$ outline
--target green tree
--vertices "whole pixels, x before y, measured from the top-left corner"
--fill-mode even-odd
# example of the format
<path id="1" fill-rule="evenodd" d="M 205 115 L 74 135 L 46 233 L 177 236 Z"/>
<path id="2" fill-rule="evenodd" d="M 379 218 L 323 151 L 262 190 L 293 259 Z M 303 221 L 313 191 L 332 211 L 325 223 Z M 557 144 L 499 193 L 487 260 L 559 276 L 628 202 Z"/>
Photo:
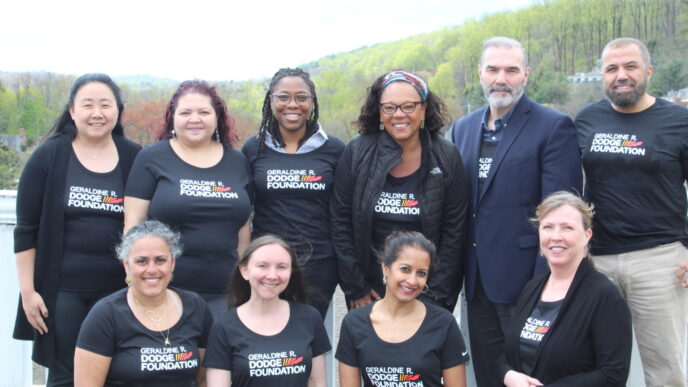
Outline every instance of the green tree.
<path id="1" fill-rule="evenodd" d="M 31 138 L 43 136 L 47 133 L 50 113 L 44 104 L 44 100 L 40 91 L 30 87 L 28 90 L 22 90 L 19 94 L 19 103 L 17 109 L 17 125 L 19 129 L 24 128 L 27 137 Z"/>
<path id="2" fill-rule="evenodd" d="M 443 63 L 438 67 L 434 76 L 428 80 L 430 89 L 439 96 L 444 99 L 453 99 L 457 98 L 456 80 L 457 80 L 451 63 Z"/>
<path id="3" fill-rule="evenodd" d="M 564 74 L 553 70 L 552 67 L 546 64 L 541 64 L 538 68 L 531 72 L 528 88 L 528 95 L 537 102 L 544 104 L 560 104 L 567 101 L 570 91 L 570 83 Z"/>
<path id="4" fill-rule="evenodd" d="M 678 90 L 686 86 L 688 82 L 688 77 L 684 69 L 683 61 L 677 59 L 673 59 L 668 64 L 655 67 L 655 70 L 649 85 L 649 93 L 654 96 L 664 96 L 671 90 Z"/>
<path id="5" fill-rule="evenodd" d="M 16 189 L 18 179 L 21 169 L 21 159 L 17 153 L 3 144 L 0 148 L 0 189 Z"/>
<path id="6" fill-rule="evenodd" d="M 17 126 L 17 119 L 16 115 L 17 111 L 17 100 L 14 93 L 10 90 L 5 88 L 6 89 L 0 89 L 0 134 L 18 133 Z"/>

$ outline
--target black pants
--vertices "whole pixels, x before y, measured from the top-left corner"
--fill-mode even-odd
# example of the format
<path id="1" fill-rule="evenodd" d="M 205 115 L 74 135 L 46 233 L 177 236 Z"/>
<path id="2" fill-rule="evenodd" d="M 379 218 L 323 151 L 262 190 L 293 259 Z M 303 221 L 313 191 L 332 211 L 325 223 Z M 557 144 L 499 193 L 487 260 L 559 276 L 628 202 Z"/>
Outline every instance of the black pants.
<path id="1" fill-rule="evenodd" d="M 50 311 L 54 316 L 53 333 L 55 337 L 55 360 L 49 368 L 47 384 L 48 387 L 73 386 L 74 366 L 74 355 L 76 343 L 81 324 L 92 307 L 97 301 L 114 291 L 80 291 L 58 290 L 55 309 Z"/>
<path id="2" fill-rule="evenodd" d="M 324 320 L 338 282 L 337 259 L 331 258 L 326 259 L 308 260 L 301 266 L 307 290 L 308 303 L 319 311 Z"/>
<path id="3" fill-rule="evenodd" d="M 494 303 L 488 299 L 478 276 L 474 297 L 468 304 L 468 319 L 471 354 L 475 376 L 478 387 L 504 387 L 503 381 L 499 379 L 496 368 L 496 359 L 503 352 L 504 336 L 511 318 L 511 314 L 514 304 L 500 304 Z"/>

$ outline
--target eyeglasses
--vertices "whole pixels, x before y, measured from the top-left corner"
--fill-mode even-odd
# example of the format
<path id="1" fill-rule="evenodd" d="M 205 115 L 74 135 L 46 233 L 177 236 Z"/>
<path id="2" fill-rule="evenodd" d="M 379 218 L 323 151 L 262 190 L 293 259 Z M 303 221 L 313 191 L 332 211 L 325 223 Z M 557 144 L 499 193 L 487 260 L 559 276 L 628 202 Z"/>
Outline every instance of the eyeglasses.
<path id="1" fill-rule="evenodd" d="M 292 95 L 284 93 L 278 94 L 271 94 L 271 97 L 280 105 L 288 105 L 291 101 L 293 97 L 295 102 L 299 105 L 307 105 L 312 97 L 311 95 L 303 93 L 299 94 Z"/>
<path id="2" fill-rule="evenodd" d="M 406 114 L 410 114 L 414 112 L 416 108 L 416 105 L 423 104 L 422 100 L 417 102 L 406 102 L 402 104 L 382 103 L 381 102 L 380 107 L 383 113 L 390 115 L 394 114 L 398 110 L 396 109 L 401 109 L 402 112 Z"/>

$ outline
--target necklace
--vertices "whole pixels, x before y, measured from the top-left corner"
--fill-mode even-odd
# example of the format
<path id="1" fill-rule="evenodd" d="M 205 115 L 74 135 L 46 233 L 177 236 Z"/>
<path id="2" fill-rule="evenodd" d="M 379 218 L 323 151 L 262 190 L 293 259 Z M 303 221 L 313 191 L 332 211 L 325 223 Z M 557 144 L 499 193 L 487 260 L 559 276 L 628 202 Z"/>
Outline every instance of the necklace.
<path id="1" fill-rule="evenodd" d="M 163 344 L 168 346 L 172 344 L 169 339 L 170 334 L 170 330 L 169 326 L 165 332 L 160 328 L 160 324 L 163 318 L 165 318 L 165 322 L 167 322 L 168 298 L 168 294 L 169 290 L 166 290 L 166 293 L 164 305 L 164 311 L 163 315 L 158 317 L 158 314 L 151 310 L 146 309 L 138 300 L 132 293 L 132 297 L 137 305 L 141 308 L 148 319 L 154 324 L 156 328 L 164 339 Z"/>

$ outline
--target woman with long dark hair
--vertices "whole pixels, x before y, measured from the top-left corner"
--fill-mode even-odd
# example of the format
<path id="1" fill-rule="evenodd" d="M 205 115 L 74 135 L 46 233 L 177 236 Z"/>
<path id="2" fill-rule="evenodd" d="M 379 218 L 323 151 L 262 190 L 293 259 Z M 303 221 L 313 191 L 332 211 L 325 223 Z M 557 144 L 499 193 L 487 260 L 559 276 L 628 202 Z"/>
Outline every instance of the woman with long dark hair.
<path id="1" fill-rule="evenodd" d="M 76 79 L 70 91 L 68 102 L 45 141 L 34 152 L 24 168 L 19 183 L 17 198 L 17 226 L 15 230 L 15 249 L 21 296 L 21 301 L 14 332 L 14 338 L 34 341 L 33 360 L 49 369 L 48 386 L 73 386 L 73 362 L 75 345 L 80 325 L 90 309 L 100 298 L 124 286 L 124 272 L 114 255 L 114 249 L 123 225 L 123 199 L 126 180 L 135 156 L 142 147 L 124 138 L 121 118 L 124 108 L 119 88 L 106 74 L 86 74 Z"/>
<path id="2" fill-rule="evenodd" d="M 347 307 L 354 308 L 364 306 L 384 295 L 385 288 L 375 251 L 381 248 L 386 237 L 393 231 L 418 231 L 432 241 L 438 248 L 436 268 L 429 278 L 429 289 L 421 297 L 453 311 L 462 281 L 461 251 L 468 198 L 467 180 L 460 156 L 455 146 L 438 134 L 447 121 L 444 104 L 428 87 L 420 77 L 403 71 L 393 71 L 378 78 L 371 87 L 357 122 L 361 132 L 348 143 L 337 166 L 331 207 L 332 239 L 337 256 L 340 284 L 347 298 Z"/>
<path id="3" fill-rule="evenodd" d="M 252 223 L 254 237 L 269 234 L 277 235 L 289 242 L 303 260 L 303 271 L 308 290 L 309 303 L 317 309 L 324 318 L 338 281 L 336 260 L 330 237 L 329 204 L 336 164 L 344 147 L 343 142 L 337 137 L 326 134 L 318 122 L 318 102 L 314 84 L 308 73 L 300 69 L 282 68 L 273 76 L 264 100 L 262 112 L 263 116 L 258 135 L 248 139 L 242 150 L 250 163 L 254 190 L 256 195 Z"/>
<path id="4" fill-rule="evenodd" d="M 239 252 L 247 245 L 250 238 L 248 219 L 251 211 L 250 174 L 245 157 L 232 147 L 238 140 L 224 102 L 213 87 L 204 81 L 193 80 L 181 83 L 170 100 L 165 115 L 165 123 L 159 142 L 145 148 L 137 158 L 128 182 L 125 200 L 125 231 L 148 218 L 160 220 L 181 233 L 184 254 L 176 269 L 173 286 L 197 292 L 205 299 L 214 314 L 226 308 L 226 286 Z"/>
<path id="5" fill-rule="evenodd" d="M 327 387 L 324 353 L 330 350 L 331 346 L 320 315 L 314 308 L 306 304 L 305 288 L 301 271 L 294 251 L 280 238 L 268 234 L 253 240 L 246 249 L 234 272 L 231 284 L 231 309 L 215 320 L 210 336 L 204 365 L 208 368 L 207 377 L 209 387 L 224 387 L 230 385 L 237 387 L 303 387 Z"/>

